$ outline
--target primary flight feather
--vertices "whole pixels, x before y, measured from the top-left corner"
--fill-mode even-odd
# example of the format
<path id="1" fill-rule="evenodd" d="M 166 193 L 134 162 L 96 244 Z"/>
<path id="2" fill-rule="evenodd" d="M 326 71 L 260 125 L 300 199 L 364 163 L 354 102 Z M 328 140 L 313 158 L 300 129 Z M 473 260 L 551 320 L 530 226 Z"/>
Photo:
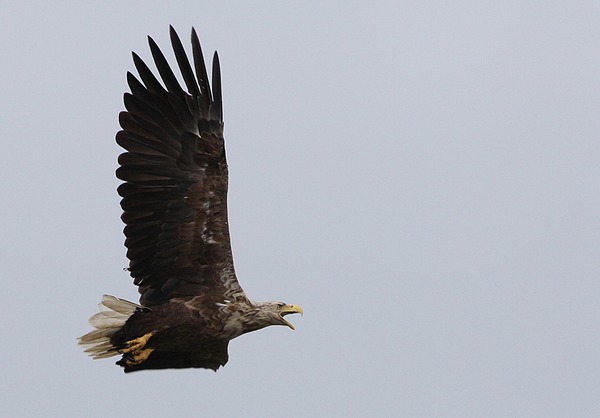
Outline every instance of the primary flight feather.
<path id="1" fill-rule="evenodd" d="M 117 143 L 126 150 L 119 158 L 117 177 L 123 181 L 118 190 L 121 200 L 129 270 L 141 294 L 140 305 L 111 296 L 103 296 L 99 313 L 89 318 L 94 330 L 78 339 L 92 357 L 99 358 L 122 355 L 118 363 L 126 372 L 147 369 L 184 368 L 207 368 L 216 370 L 228 361 L 227 347 L 230 340 L 243 334 L 272 325 L 294 326 L 284 319 L 285 314 L 302 313 L 301 307 L 280 302 L 254 302 L 247 298 L 236 278 L 230 243 L 227 210 L 228 171 L 224 147 L 220 67 L 217 52 L 213 55 L 211 88 L 199 40 L 194 29 L 191 35 L 193 67 L 175 30 L 170 27 L 171 43 L 185 88 L 181 86 L 163 54 L 152 38 L 148 37 L 149 45 L 161 82 L 138 55 L 133 52 L 133 60 L 140 79 L 128 72 L 127 79 L 131 92 L 124 95 L 125 111 L 119 114 L 121 129 L 116 136 Z"/>

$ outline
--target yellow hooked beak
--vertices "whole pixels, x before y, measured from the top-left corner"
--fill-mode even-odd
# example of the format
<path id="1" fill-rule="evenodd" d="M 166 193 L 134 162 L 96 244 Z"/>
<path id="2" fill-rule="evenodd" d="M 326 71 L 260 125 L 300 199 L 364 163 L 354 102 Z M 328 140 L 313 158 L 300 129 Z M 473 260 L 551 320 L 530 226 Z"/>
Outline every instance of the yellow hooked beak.
<path id="1" fill-rule="evenodd" d="M 282 318 L 286 315 L 298 313 L 302 315 L 303 315 L 303 310 L 300 306 L 294 305 L 284 305 L 284 306 L 280 308 L 280 316 L 281 316 L 284 323 L 293 330 L 295 330 L 295 327 L 289 322 Z"/>

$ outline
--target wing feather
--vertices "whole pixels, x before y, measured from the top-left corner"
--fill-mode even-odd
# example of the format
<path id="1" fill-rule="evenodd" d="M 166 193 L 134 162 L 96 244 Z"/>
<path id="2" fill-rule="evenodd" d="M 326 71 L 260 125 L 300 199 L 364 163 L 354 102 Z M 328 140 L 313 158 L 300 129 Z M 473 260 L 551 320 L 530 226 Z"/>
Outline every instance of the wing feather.
<path id="1" fill-rule="evenodd" d="M 160 75 L 168 91 L 173 93 L 176 95 L 182 96 L 184 92 L 176 78 L 164 55 L 153 39 L 148 36 L 148 40 L 153 59 Z"/>
<path id="2" fill-rule="evenodd" d="M 192 96 L 199 96 L 202 94 L 199 89 L 199 87 L 188 59 L 187 55 L 179 37 L 173 27 L 170 26 L 171 43 L 175 54 L 178 65 L 187 88 Z"/>
<path id="3" fill-rule="evenodd" d="M 198 97 L 204 102 L 200 105 L 207 108 L 212 99 L 211 90 L 210 90 L 204 57 L 199 39 L 194 28 L 192 28 L 192 34 L 191 39 L 194 64 L 196 72 L 196 78 L 201 92 Z"/>

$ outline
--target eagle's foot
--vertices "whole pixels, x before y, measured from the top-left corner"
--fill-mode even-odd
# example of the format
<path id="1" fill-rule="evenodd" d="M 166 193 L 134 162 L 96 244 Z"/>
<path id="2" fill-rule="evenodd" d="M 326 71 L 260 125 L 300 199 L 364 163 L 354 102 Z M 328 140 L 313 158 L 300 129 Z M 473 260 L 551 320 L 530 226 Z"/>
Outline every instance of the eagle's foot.
<path id="1" fill-rule="evenodd" d="M 123 355 L 123 359 L 124 363 L 129 366 L 137 365 L 145 361 L 154 350 L 155 349 L 145 346 L 154 333 L 151 332 L 135 339 L 130 340 L 126 342 L 124 348 L 119 349 L 119 353 Z"/>

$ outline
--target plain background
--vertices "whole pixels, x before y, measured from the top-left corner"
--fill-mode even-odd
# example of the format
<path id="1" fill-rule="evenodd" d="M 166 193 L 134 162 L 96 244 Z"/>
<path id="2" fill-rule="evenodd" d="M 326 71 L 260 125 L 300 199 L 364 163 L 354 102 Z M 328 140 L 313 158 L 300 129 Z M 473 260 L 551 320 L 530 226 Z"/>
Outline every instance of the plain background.
<path id="1" fill-rule="evenodd" d="M 27 417 L 236 416 L 257 417 L 549 417 L 600 416 L 600 256 L 599 184 L 600 139 L 600 3 L 596 1 L 401 1 L 209 2 L 197 1 L 3 2 L 0 20 L 1 261 L 0 415 Z M 248 295 L 257 300 L 281 300 L 303 306 L 306 315 L 292 318 L 297 332 L 277 326 L 241 337 L 230 344 L 230 362 L 216 374 L 206 370 L 155 371 L 125 375 L 111 360 L 91 361 L 76 344 L 103 292 L 136 301 L 138 293 L 128 277 L 114 170 L 120 150 L 114 141 L 128 70 L 133 71 L 130 50 L 150 59 L 146 36 L 151 34 L 171 60 L 167 25 L 173 24 L 188 47 L 190 27 L 195 25 L 207 55 L 218 49 L 222 64 L 227 147 L 230 170 L 230 223 L 237 274 Z"/>

